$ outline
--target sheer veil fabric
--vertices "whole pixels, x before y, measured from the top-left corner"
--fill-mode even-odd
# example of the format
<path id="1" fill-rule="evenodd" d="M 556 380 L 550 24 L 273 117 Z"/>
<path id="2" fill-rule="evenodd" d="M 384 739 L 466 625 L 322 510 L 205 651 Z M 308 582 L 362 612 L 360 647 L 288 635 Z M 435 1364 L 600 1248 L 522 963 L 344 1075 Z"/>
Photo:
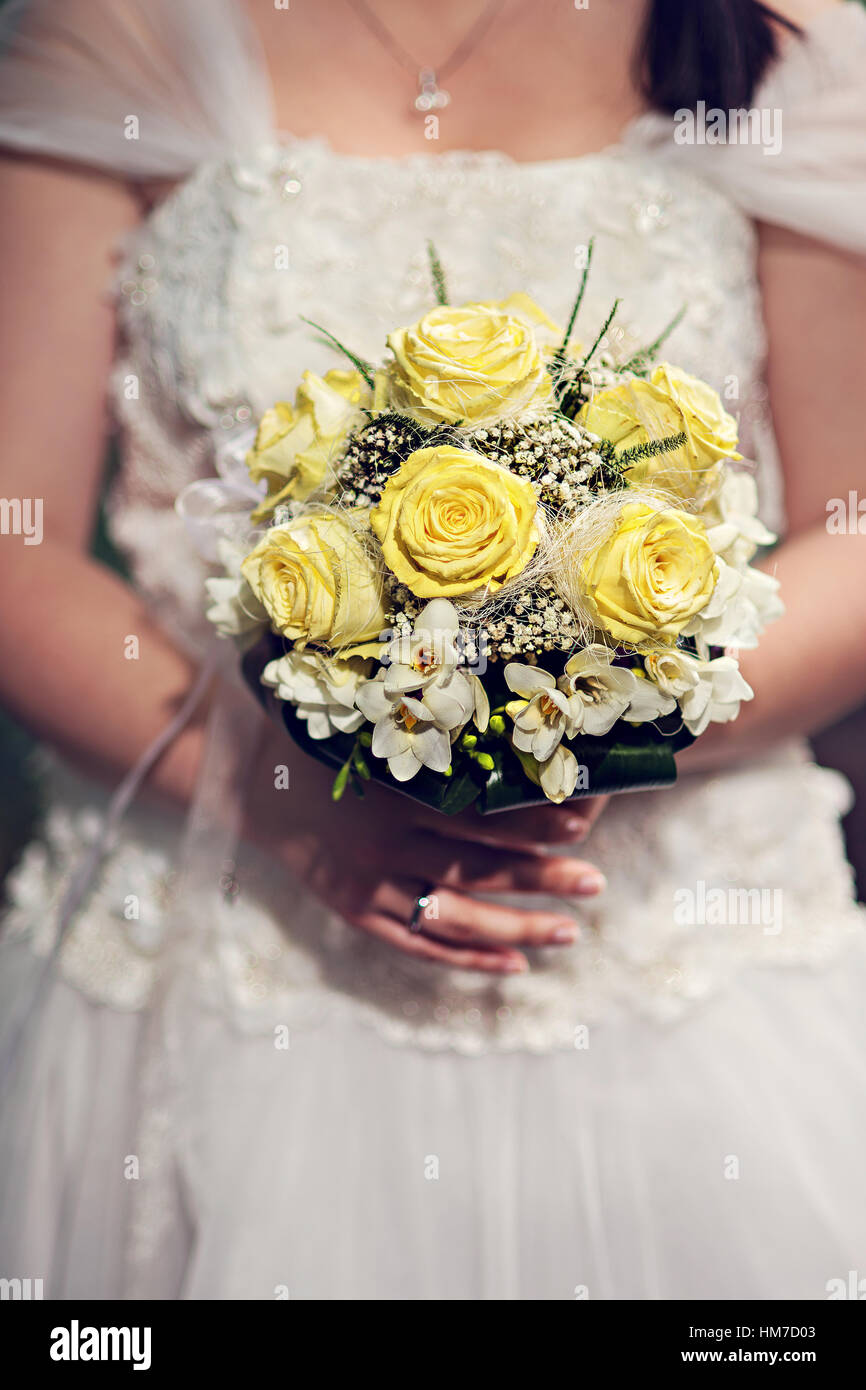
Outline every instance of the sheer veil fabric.
<path id="1" fill-rule="evenodd" d="M 203 160 L 260 144 L 272 131 L 270 94 L 255 36 L 239 0 L 211 0 L 205 5 L 186 0 L 69 0 L 60 6 L 49 0 L 11 0 L 0 16 L 0 40 L 7 42 L 2 99 L 4 144 L 28 152 L 72 160 L 132 180 L 185 178 Z"/>
<path id="2" fill-rule="evenodd" d="M 847 789 L 792 742 L 761 763 L 615 803 L 601 820 L 592 847 L 611 884 L 577 948 L 500 987 L 411 966 L 329 918 L 237 839 L 242 771 L 259 726 L 253 703 L 232 683 L 212 714 L 200 786 L 186 824 L 137 806 L 37 995 L 33 984 L 54 940 L 57 906 L 73 866 L 96 832 L 106 795 L 52 761 L 53 806 L 43 843 L 33 846 L 12 879 L 1 990 L 11 1004 L 31 1000 L 0 1133 L 3 1268 L 46 1278 L 46 1295 L 291 1298 L 817 1297 L 866 1261 L 866 1219 L 859 1193 L 866 1104 L 859 1078 L 866 960 L 838 825 Z M 203 654 L 202 574 L 171 503 L 185 482 L 212 472 L 216 448 L 241 440 L 251 414 L 288 392 L 302 369 L 330 364 L 297 319 L 304 312 L 376 356 L 386 329 L 425 308 L 424 241 L 433 234 L 463 297 L 489 297 L 525 286 L 555 315 L 573 293 L 575 245 L 596 233 L 598 277 L 585 309 L 600 322 L 611 297 L 627 292 L 634 336 L 658 328 L 685 294 L 691 307 L 670 352 L 720 385 L 730 371 L 742 381 L 741 415 L 769 524 L 784 524 L 780 477 L 762 386 L 763 339 L 750 218 L 777 222 L 855 252 L 866 252 L 866 16 L 857 5 L 831 7 L 779 63 L 755 101 L 783 111 L 781 150 L 674 144 L 670 120 L 646 115 L 624 131 L 621 148 L 585 158 L 518 165 L 495 152 L 368 161 L 275 133 L 263 58 L 238 0 L 12 1 L 0 18 L 0 145 L 72 161 L 130 181 L 179 183 L 120 251 L 116 290 L 122 338 L 114 387 L 124 460 L 109 519 L 139 587 L 178 642 Z M 674 922 L 673 894 L 699 882 L 782 894 L 779 921 L 718 927 Z M 272 246 L 289 241 L 293 269 L 275 285 Z M 125 403 L 120 385 L 131 372 L 142 381 L 141 400 Z M 123 919 L 129 893 L 141 900 L 139 920 Z M 140 1177 L 123 1177 L 131 1154 Z"/>

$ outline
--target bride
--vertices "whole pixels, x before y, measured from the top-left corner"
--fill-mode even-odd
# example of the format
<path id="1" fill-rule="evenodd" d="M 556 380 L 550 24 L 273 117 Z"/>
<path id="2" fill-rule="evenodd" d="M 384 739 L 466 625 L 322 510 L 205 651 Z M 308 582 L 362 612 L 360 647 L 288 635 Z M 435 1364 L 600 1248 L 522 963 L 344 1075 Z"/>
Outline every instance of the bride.
<path id="1" fill-rule="evenodd" d="M 211 0 L 14 0 L 3 8 L 1 257 L 7 306 L 0 333 L 4 497 L 43 504 L 42 544 L 4 534 L 0 680 L 5 703 L 44 740 L 50 812 L 10 880 L 3 948 L 2 1274 L 43 1279 L 46 1297 L 387 1299 L 824 1298 L 866 1266 L 863 934 L 838 828 L 847 788 L 812 762 L 804 738 L 866 695 L 863 539 L 827 529 L 827 504 L 858 489 L 866 236 L 866 15 L 857 4 L 788 0 L 773 13 L 753 0 L 602 0 L 592 3 Z M 425 243 L 434 239 L 456 300 L 496 298 L 524 288 L 555 317 L 567 313 L 589 237 L 596 247 L 583 321 L 594 332 L 617 294 L 626 332 L 648 342 L 682 302 L 687 308 L 665 354 L 722 390 L 756 470 L 763 520 L 784 539 L 763 561 L 780 579 L 787 612 L 742 663 L 757 698 L 683 756 L 676 788 L 500 815 L 441 820 L 382 790 L 333 804 L 325 772 L 270 731 L 205 632 L 202 567 L 172 504 L 306 368 L 324 372 L 335 361 L 301 314 L 377 359 L 388 331 L 429 307 Z M 107 517 L 129 581 L 88 554 L 106 435 L 106 390 L 121 449 Z M 738 125 L 740 143 L 674 139 L 684 111 L 752 108 L 774 117 Z M 772 925 L 682 913 L 718 889 L 779 904 Z M 440 916 L 417 933 L 409 926 L 426 885 L 434 884 Z"/>

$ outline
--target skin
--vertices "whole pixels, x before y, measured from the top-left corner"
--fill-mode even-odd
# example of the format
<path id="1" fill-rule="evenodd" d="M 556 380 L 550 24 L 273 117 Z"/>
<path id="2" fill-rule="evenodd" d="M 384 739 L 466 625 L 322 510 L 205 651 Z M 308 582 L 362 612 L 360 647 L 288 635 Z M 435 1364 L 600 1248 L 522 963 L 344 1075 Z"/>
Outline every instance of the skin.
<path id="1" fill-rule="evenodd" d="M 87 555 L 106 441 L 105 389 L 114 351 L 115 323 L 106 291 L 117 241 L 167 188 L 136 189 L 72 165 L 0 157 L 0 272 L 5 313 L 0 324 L 0 414 L 4 421 L 0 495 L 45 498 L 44 542 L 33 548 L 10 536 L 0 546 L 0 586 L 15 598 L 0 613 L 0 696 L 17 718 L 89 771 L 114 779 L 134 762 L 183 699 L 195 672 L 157 627 L 132 589 Z M 770 343 L 769 385 L 788 489 L 790 534 L 770 563 L 783 582 L 787 613 L 742 665 L 758 694 L 734 725 L 711 729 L 682 762 L 715 766 L 763 750 L 781 735 L 811 732 L 857 704 L 866 692 L 866 592 L 862 586 L 863 538 L 827 536 L 825 502 L 864 483 L 852 441 L 859 438 L 854 376 L 866 306 L 866 269 L 861 262 L 777 229 L 761 229 L 760 271 Z M 246 831 L 349 922 L 412 956 L 501 974 L 528 968 L 522 945 L 565 945 L 576 934 L 575 916 L 477 902 L 471 892 L 515 892 L 577 899 L 600 892 L 604 882 L 588 862 L 549 856 L 550 846 L 573 845 L 586 836 L 605 799 L 503 814 L 488 821 L 470 814 L 447 821 L 379 788 L 333 804 L 328 773 L 263 724 L 258 756 L 252 770 Z M 623 36 L 636 34 L 644 8 L 637 0 L 617 0 L 585 10 L 507 0 L 504 11 L 464 67 L 446 81 L 454 99 L 437 148 L 498 148 L 521 160 L 583 154 L 610 144 L 640 107 Z M 247 3 L 264 43 L 282 129 L 327 135 L 337 150 L 402 156 L 421 146 L 418 119 L 406 109 L 415 87 L 342 0 L 276 11 L 262 0 Z M 441 0 L 432 23 L 429 6 L 380 0 L 377 10 L 411 52 L 439 57 L 453 47 L 481 7 Z M 151 777 L 150 794 L 180 805 L 192 795 L 203 741 L 203 715 L 176 740 Z M 406 924 L 418 892 L 435 881 L 439 912 L 434 935 L 410 935 Z M 273 767 L 291 757 L 291 796 L 273 791 Z M 123 639 L 130 632 L 140 637 L 141 660 L 123 660 Z M 820 383 L 820 411 L 802 383 Z M 815 333 L 807 326 L 833 322 L 833 333 Z"/>

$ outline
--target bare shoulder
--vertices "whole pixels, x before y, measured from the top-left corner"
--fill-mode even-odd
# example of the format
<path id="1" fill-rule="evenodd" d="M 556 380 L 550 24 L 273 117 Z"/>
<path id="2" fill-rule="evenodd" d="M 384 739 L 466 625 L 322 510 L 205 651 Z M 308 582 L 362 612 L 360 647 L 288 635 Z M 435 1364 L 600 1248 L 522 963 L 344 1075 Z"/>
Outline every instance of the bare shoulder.
<path id="1" fill-rule="evenodd" d="M 120 180 L 66 160 L 26 155 L 0 147 L 0 183 L 5 195 L 0 202 L 4 222 L 23 217 L 45 204 L 61 201 L 73 215 L 104 217 L 128 225 L 140 216 L 141 200 L 131 186 Z"/>

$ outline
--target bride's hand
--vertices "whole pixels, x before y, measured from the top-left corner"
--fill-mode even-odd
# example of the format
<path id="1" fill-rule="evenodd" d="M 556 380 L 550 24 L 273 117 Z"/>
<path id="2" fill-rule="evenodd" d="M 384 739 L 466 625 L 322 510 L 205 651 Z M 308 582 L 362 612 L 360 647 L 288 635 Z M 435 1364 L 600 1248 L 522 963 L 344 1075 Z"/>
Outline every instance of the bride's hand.
<path id="1" fill-rule="evenodd" d="M 604 889 L 604 877 L 591 864 L 575 858 L 544 853 L 545 848 L 569 846 L 583 840 L 608 798 L 587 799 L 561 806 L 543 806 L 482 817 L 471 809 L 453 818 L 437 814 L 376 783 L 366 785 L 362 799 L 348 791 L 337 804 L 331 798 L 332 772 L 300 754 L 292 765 L 290 798 L 300 812 L 299 824 L 281 840 L 277 853 L 322 901 L 352 925 L 410 955 L 454 967 L 502 974 L 528 970 L 528 962 L 520 947 L 570 945 L 578 935 L 578 924 L 572 914 L 479 901 L 472 893 L 553 896 L 577 899 L 594 896 Z M 418 916 L 415 931 L 410 926 L 419 896 L 428 895 L 432 901 Z"/>

